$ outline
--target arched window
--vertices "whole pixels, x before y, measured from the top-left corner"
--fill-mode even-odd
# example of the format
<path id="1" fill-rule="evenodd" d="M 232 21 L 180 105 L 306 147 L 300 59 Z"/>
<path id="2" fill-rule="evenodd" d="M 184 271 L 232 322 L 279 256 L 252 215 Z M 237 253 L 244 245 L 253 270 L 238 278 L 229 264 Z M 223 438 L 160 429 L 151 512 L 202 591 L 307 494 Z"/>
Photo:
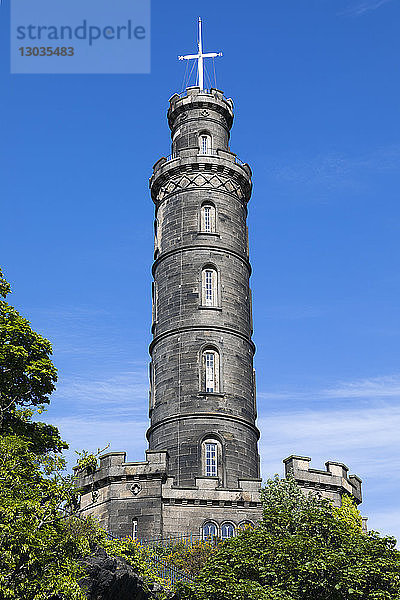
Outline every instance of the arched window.
<path id="1" fill-rule="evenodd" d="M 248 520 L 246 520 L 239 523 L 238 527 L 238 531 L 243 531 L 254 528 L 254 524 L 250 521 Z"/>
<path id="2" fill-rule="evenodd" d="M 217 527 L 215 523 L 211 522 L 207 522 L 203 525 L 202 529 L 203 539 L 206 540 L 213 540 L 216 536 L 217 538 Z"/>
<path id="3" fill-rule="evenodd" d="M 204 203 L 201 208 L 201 232 L 206 233 L 211 233 L 215 232 L 215 220 L 216 222 L 215 215 L 216 211 L 215 210 L 215 206 L 211 203 Z"/>
<path id="4" fill-rule="evenodd" d="M 202 273 L 202 305 L 212 307 L 218 305 L 218 274 L 215 268 L 214 269 L 212 266 L 203 268 Z"/>
<path id="5" fill-rule="evenodd" d="M 227 522 L 222 524 L 221 529 L 221 540 L 225 540 L 235 535 L 235 528 L 234 524 L 230 522 Z"/>
<path id="6" fill-rule="evenodd" d="M 217 350 L 211 348 L 203 350 L 202 361 L 202 390 L 207 393 L 214 393 L 219 392 L 219 367 L 220 369 L 219 360 L 219 354 Z"/>
<path id="7" fill-rule="evenodd" d="M 200 154 L 205 154 L 203 155 L 211 154 L 211 150 L 212 142 L 211 137 L 209 134 L 205 133 L 201 133 L 200 136 L 199 143 L 200 141 Z"/>
<path id="8" fill-rule="evenodd" d="M 219 478 L 220 483 L 223 483 L 224 478 L 223 457 L 223 448 L 221 442 L 217 437 L 210 433 L 201 441 L 201 448 L 202 466 L 201 475 L 204 477 L 212 477 Z"/>
<path id="9" fill-rule="evenodd" d="M 217 444 L 211 441 L 209 442 L 205 442 L 205 475 L 208 477 L 216 477 L 217 475 L 218 467 L 217 463 L 218 461 L 218 457 Z"/>

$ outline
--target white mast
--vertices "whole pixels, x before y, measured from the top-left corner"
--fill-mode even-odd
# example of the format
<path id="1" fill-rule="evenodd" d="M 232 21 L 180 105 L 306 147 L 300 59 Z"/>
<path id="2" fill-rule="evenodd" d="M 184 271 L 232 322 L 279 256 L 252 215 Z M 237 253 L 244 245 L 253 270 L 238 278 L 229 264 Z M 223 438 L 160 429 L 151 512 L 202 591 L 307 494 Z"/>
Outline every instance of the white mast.
<path id="1" fill-rule="evenodd" d="M 198 54 L 192 55 L 178 56 L 178 60 L 188 60 L 197 59 L 198 63 L 198 85 L 201 91 L 204 90 L 204 66 L 203 62 L 204 58 L 212 58 L 222 56 L 222 53 L 217 53 L 213 52 L 209 53 L 203 53 L 202 42 L 202 21 L 200 16 L 198 19 Z"/>

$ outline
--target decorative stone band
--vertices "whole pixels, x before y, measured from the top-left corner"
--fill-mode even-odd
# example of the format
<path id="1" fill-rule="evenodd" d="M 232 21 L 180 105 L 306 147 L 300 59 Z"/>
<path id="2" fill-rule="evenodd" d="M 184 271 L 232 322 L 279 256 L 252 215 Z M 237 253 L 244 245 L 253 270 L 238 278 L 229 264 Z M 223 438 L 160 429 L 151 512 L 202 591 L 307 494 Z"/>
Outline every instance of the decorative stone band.
<path id="1" fill-rule="evenodd" d="M 154 276 L 158 266 L 165 259 L 169 257 L 182 252 L 194 250 L 194 251 L 203 250 L 208 250 L 214 252 L 226 253 L 235 256 L 238 260 L 242 261 L 248 270 L 250 276 L 252 272 L 252 269 L 249 261 L 246 255 L 243 255 L 229 248 L 224 246 L 208 245 L 209 244 L 194 244 L 181 246 L 167 252 L 165 252 L 157 256 L 157 259 L 153 262 L 152 272 L 153 276 Z"/>
<path id="2" fill-rule="evenodd" d="M 221 189 L 220 190 L 236 196 L 241 200 L 243 199 L 244 195 L 240 183 L 234 180 L 233 178 L 218 174 L 199 173 L 197 174 L 186 174 L 171 178 L 167 184 L 161 186 L 157 194 L 156 200 L 159 203 L 171 194 L 187 189 L 206 188 L 211 188 L 215 190 Z"/>
<path id="3" fill-rule="evenodd" d="M 183 163 L 181 159 L 177 159 L 178 164 L 174 165 L 175 161 L 161 164 L 157 172 L 150 180 L 150 185 L 153 202 L 158 205 L 172 194 L 187 190 L 210 189 L 229 194 L 238 199 L 246 205 L 250 198 L 252 188 L 251 179 L 243 167 L 229 163 L 218 156 L 208 156 L 208 161 L 203 163 L 201 156 L 196 155 L 187 159 L 188 162 Z M 223 163 L 228 163 L 224 167 Z"/>
<path id="4" fill-rule="evenodd" d="M 155 337 L 152 341 L 149 346 L 149 353 L 151 354 L 156 344 L 167 337 L 178 334 L 186 332 L 195 331 L 212 331 L 231 334 L 231 335 L 236 336 L 248 343 L 250 348 L 254 354 L 256 350 L 255 344 L 249 337 L 245 335 L 240 331 L 224 327 L 216 326 L 207 326 L 205 329 L 204 325 L 198 325 L 193 326 L 178 327 L 167 331 Z"/>
<path id="5" fill-rule="evenodd" d="M 230 500 L 212 500 L 188 498 L 184 496 L 181 498 L 161 498 L 161 502 L 166 505 L 200 506 L 210 506 L 222 508 L 244 508 L 258 510 L 262 509 L 262 503 L 260 502 L 238 500 L 234 501 Z M 108 498 L 95 504 L 97 509 L 110 503 L 110 501 L 123 503 L 123 507 L 124 509 L 127 501 L 126 497 L 118 498 Z M 90 504 L 80 510 L 82 514 L 93 510 L 93 504 Z M 99 483 L 99 490 L 110 485 L 109 481 Z M 129 479 L 123 479 L 123 476 L 114 479 L 113 483 L 117 483 L 123 480 L 124 482 Z M 229 493 L 236 493 L 233 491 L 229 490 Z M 87 493 L 86 489 L 81 491 Z M 193 488 L 195 492 L 198 489 Z"/>
<path id="6" fill-rule="evenodd" d="M 259 509 L 263 506 L 261 502 L 251 502 L 236 500 L 238 501 L 226 500 L 209 500 L 205 499 L 183 498 L 176 499 L 174 498 L 162 498 L 162 503 L 168 505 L 183 505 L 194 506 L 210 506 L 222 508 L 226 509 L 228 507 L 242 507 L 255 509 Z"/>
<path id="7" fill-rule="evenodd" d="M 147 440 L 148 438 L 158 428 L 168 423 L 190 419 L 206 419 L 211 418 L 215 420 L 225 420 L 235 422 L 243 425 L 254 432 L 257 437 L 257 441 L 260 437 L 260 430 L 250 421 L 241 417 L 229 414 L 218 412 L 197 412 L 195 413 L 186 413 L 174 415 L 163 419 L 153 425 L 150 426 L 146 433 Z"/>

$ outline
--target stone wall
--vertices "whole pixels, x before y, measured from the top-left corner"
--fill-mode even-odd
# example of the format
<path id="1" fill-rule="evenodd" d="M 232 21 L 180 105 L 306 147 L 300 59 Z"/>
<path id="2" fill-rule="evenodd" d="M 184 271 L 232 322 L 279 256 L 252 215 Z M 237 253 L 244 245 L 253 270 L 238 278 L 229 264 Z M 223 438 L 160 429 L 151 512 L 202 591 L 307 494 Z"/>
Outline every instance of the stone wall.
<path id="1" fill-rule="evenodd" d="M 283 461 L 285 465 L 285 475 L 292 474 L 301 488 L 306 492 L 313 491 L 317 492 L 324 498 L 331 500 L 335 506 L 341 506 L 341 497 L 345 494 L 353 496 L 358 505 L 362 501 L 362 493 L 361 488 L 362 480 L 356 475 L 348 475 L 349 468 L 342 463 L 333 461 L 326 461 L 326 470 L 319 470 L 310 467 L 311 458 L 299 456 L 291 455 Z"/>

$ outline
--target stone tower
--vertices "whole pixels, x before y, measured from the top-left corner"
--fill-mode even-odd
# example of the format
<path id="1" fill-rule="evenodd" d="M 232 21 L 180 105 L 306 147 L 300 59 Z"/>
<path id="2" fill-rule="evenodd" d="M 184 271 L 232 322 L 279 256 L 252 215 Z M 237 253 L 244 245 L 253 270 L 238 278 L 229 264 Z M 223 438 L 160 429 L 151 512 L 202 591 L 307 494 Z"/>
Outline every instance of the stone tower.
<path id="1" fill-rule="evenodd" d="M 229 149 L 229 139 L 233 118 L 233 102 L 216 89 L 205 92 L 192 86 L 184 97 L 175 95 L 171 98 L 168 119 L 172 140 L 172 153 L 169 159 L 163 158 L 156 163 L 150 183 L 152 198 L 155 204 L 155 250 L 153 270 L 153 340 L 150 346 L 151 361 L 150 426 L 147 434 L 150 450 L 168 450 L 169 471 L 178 485 L 193 485 L 196 477 L 207 475 L 216 477 L 222 487 L 237 487 L 239 479 L 259 477 L 258 430 L 255 424 L 256 407 L 253 359 L 255 349 L 252 339 L 251 294 L 249 283 L 251 269 L 249 261 L 247 227 L 247 206 L 251 192 L 251 171 L 248 165 L 243 165 Z"/>
<path id="2" fill-rule="evenodd" d="M 250 274 L 247 227 L 247 206 L 251 193 L 251 169 L 231 152 L 228 145 L 233 118 L 233 102 L 216 89 L 205 90 L 190 86 L 182 96 L 175 94 L 170 101 L 168 120 L 172 137 L 172 155 L 155 163 L 150 181 L 151 196 L 155 204 L 155 240 L 153 274 L 153 313 L 150 373 L 149 428 L 147 434 L 149 445 L 145 462 L 125 462 L 125 453 L 112 452 L 100 457 L 100 467 L 93 473 L 78 472 L 78 481 L 84 492 L 81 501 L 81 513 L 96 515 L 104 527 L 114 535 L 134 535 L 144 538 L 166 537 L 187 534 L 231 536 L 244 524 L 255 523 L 261 518 L 260 476 L 253 355 Z"/>
<path id="3" fill-rule="evenodd" d="M 152 198 L 155 204 L 155 242 L 153 272 L 153 313 L 150 373 L 150 426 L 147 433 L 149 448 L 144 462 L 127 462 L 125 452 L 110 452 L 100 457 L 100 466 L 93 471 L 76 469 L 77 484 L 82 491 L 80 514 L 96 516 L 106 530 L 113 535 L 155 539 L 188 535 L 231 537 L 246 524 L 254 524 L 261 518 L 259 457 L 253 355 L 249 252 L 246 222 L 247 206 L 251 193 L 251 169 L 230 151 L 228 144 L 233 118 L 233 103 L 218 90 L 190 86 L 182 96 L 175 94 L 170 101 L 168 120 L 172 135 L 172 155 L 159 160 L 154 166 L 150 184 Z M 361 503 L 361 479 L 350 474 L 343 463 L 328 461 L 325 472 L 310 468 L 308 457 L 291 456 L 285 460 L 286 472 L 291 472 L 305 491 L 314 491 L 340 505 L 342 493 L 352 494 Z"/>

